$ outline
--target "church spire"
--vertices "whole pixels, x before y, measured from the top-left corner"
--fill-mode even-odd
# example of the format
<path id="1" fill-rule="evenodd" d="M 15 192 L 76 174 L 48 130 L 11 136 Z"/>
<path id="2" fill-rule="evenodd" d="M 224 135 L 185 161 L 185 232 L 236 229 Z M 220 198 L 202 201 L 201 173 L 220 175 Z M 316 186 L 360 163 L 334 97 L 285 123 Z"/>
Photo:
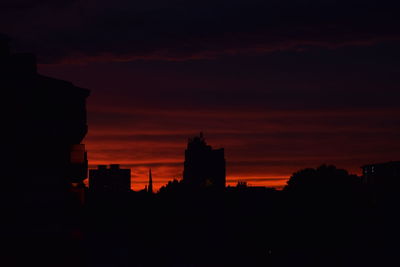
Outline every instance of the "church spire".
<path id="1" fill-rule="evenodd" d="M 149 183 L 147 189 L 148 189 L 148 193 L 152 194 L 153 192 L 153 185 L 152 176 L 151 167 L 149 170 Z"/>

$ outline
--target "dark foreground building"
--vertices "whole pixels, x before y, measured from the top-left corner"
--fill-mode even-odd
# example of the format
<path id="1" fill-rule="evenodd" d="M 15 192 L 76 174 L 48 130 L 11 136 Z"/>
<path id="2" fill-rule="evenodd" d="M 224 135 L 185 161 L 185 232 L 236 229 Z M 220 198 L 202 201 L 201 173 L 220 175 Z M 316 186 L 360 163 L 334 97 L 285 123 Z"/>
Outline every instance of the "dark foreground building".
<path id="1" fill-rule="evenodd" d="M 393 161 L 389 162 L 374 164 L 370 164 L 362 166 L 363 172 L 363 177 L 362 175 L 363 182 L 369 190 L 373 195 L 376 202 L 387 206 L 396 205 L 400 204 L 400 161 Z"/>
<path id="2" fill-rule="evenodd" d="M 82 141 L 87 132 L 86 113 L 86 99 L 89 94 L 88 90 L 74 86 L 72 83 L 48 77 L 38 74 L 35 56 L 31 54 L 10 54 L 7 38 L 0 37 L 0 86 L 2 94 L 2 123 L 3 141 L 2 145 L 3 167 L 1 178 L 2 238 L 8 249 L 2 264 L 6 266 L 27 266 L 22 261 L 29 259 L 31 265 L 45 266 L 54 264 L 53 259 L 67 260 L 68 251 L 67 247 L 72 248 L 71 240 L 80 206 L 73 192 L 73 185 L 78 186 L 87 176 L 87 160 L 85 148 Z M 13 256 L 13 252 L 20 256 Z"/>
<path id="3" fill-rule="evenodd" d="M 380 187 L 392 186 L 396 185 L 400 185 L 400 161 L 393 161 L 389 162 L 374 164 L 370 164 L 362 166 L 363 172 L 363 182 L 369 185 L 372 185 Z"/>
<path id="4" fill-rule="evenodd" d="M 89 187 L 91 192 L 97 193 L 114 192 L 112 193 L 125 192 L 129 192 L 131 189 L 131 174 L 130 169 L 121 169 L 119 164 L 111 164 L 109 169 L 106 165 L 99 165 L 98 169 L 94 169 L 89 171 Z"/>
<path id="5" fill-rule="evenodd" d="M 3 38 L 0 42 L 0 85 L 3 95 L 3 107 L 6 107 L 3 129 L 7 136 L 3 145 L 3 153 L 6 157 L 5 165 L 7 170 L 3 180 L 3 188 L 7 188 L 7 192 L 24 192 L 24 196 L 31 198 L 28 203 L 32 204 L 34 200 L 43 201 L 47 203 L 54 198 L 62 200 L 63 196 L 62 192 L 68 191 L 72 183 L 81 183 L 87 176 L 87 159 L 84 145 L 81 143 L 87 132 L 86 111 L 86 99 L 89 94 L 88 90 L 74 86 L 72 83 L 44 76 L 37 73 L 35 56 L 31 54 L 11 54 L 8 48 L 7 40 Z"/>
<path id="6" fill-rule="evenodd" d="M 226 165 L 223 148 L 219 149 L 214 149 L 207 144 L 202 133 L 200 135 L 189 139 L 187 147 L 185 151 L 185 157 L 183 177 L 183 182 L 188 185 L 197 188 L 209 187 L 219 189 L 225 188 L 226 178 Z"/>

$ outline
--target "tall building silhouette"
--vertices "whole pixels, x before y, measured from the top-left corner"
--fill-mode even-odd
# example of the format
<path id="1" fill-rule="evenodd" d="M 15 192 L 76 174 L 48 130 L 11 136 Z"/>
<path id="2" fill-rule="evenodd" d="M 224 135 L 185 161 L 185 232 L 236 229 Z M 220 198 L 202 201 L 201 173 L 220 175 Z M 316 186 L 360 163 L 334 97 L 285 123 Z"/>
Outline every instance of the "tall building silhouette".
<path id="1" fill-rule="evenodd" d="M 131 189 L 131 169 L 121 169 L 119 164 L 111 164 L 109 168 L 107 168 L 107 165 L 98 165 L 98 169 L 89 170 L 89 188 L 92 192 L 96 193 L 115 192 L 113 193 L 124 192 L 129 192 Z"/>
<path id="2" fill-rule="evenodd" d="M 202 133 L 199 135 L 192 138 L 189 138 L 187 148 L 185 151 L 185 157 L 183 177 L 183 182 L 188 185 L 197 188 L 202 188 L 206 187 L 222 189 L 225 188 L 226 178 L 226 165 L 223 148 L 218 149 L 214 149 L 207 144 Z"/>

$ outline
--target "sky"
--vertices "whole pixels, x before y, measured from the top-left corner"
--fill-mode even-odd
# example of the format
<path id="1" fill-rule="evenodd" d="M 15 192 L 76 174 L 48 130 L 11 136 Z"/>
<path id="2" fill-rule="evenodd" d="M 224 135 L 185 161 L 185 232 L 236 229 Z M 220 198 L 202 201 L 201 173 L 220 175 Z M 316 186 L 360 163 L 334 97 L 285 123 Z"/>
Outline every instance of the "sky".
<path id="1" fill-rule="evenodd" d="M 142 189 L 147 181 L 148 168 L 152 168 L 156 189 L 170 180 L 182 178 L 184 154 L 188 138 L 204 131 L 207 143 L 216 148 L 224 147 L 227 164 L 227 181 L 233 186 L 240 180 L 256 185 L 282 187 L 293 172 L 306 167 L 316 167 L 322 164 L 332 164 L 359 175 L 361 165 L 400 159 L 400 50 L 400 20 L 397 12 L 400 6 L 396 1 L 276 0 L 199 1 L 65 0 L 3 0 L 0 4 L 0 32 L 9 36 L 14 52 L 32 52 L 37 55 L 38 69 L 41 74 L 71 81 L 76 85 L 92 90 L 87 103 L 89 131 L 85 141 L 88 151 L 90 165 L 118 163 L 132 169 L 132 189 Z"/>

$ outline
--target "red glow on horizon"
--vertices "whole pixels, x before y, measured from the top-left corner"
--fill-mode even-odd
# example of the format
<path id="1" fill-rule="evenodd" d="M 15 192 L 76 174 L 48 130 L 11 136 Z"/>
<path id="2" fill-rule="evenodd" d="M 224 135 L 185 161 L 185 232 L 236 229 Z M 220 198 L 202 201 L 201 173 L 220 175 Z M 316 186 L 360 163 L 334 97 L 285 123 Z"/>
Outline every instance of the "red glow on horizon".
<path id="1" fill-rule="evenodd" d="M 227 185 L 235 186 L 239 180 L 248 181 L 248 185 L 282 188 L 291 174 L 303 168 L 316 167 L 322 164 L 332 164 L 347 170 L 351 173 L 360 175 L 360 166 L 367 163 L 395 160 L 397 153 L 393 141 L 399 136 L 393 122 L 389 122 L 383 127 L 377 127 L 388 113 L 399 113 L 399 110 L 379 110 L 375 112 L 368 110 L 350 110 L 315 112 L 306 110 L 262 112 L 258 111 L 209 111 L 201 113 L 194 111 L 166 111 L 160 110 L 142 111 L 131 108 L 113 108 L 109 111 L 104 107 L 101 113 L 111 117 L 102 121 L 97 119 L 91 125 L 85 142 L 87 146 L 89 162 L 92 168 L 102 164 L 118 164 L 126 168 L 131 168 L 132 178 L 132 190 L 142 190 L 148 181 L 148 169 L 152 167 L 155 191 L 174 179 L 182 179 L 184 155 L 187 139 L 197 133 L 197 129 L 213 129 L 204 133 L 208 144 L 215 148 L 224 147 L 227 164 Z M 389 146 L 394 147 L 390 152 L 381 148 Z"/>
<path id="2" fill-rule="evenodd" d="M 239 177 L 235 176 L 227 176 L 226 179 L 227 179 L 226 186 L 236 186 L 239 181 L 246 181 L 248 186 L 259 186 L 270 187 L 278 189 L 281 189 L 285 186 L 289 176 L 284 177 L 274 176 L 267 177 L 257 176 L 255 179 L 254 176 L 243 176 Z M 182 162 L 182 166 L 164 167 L 151 167 L 153 176 L 153 186 L 156 192 L 162 187 L 166 185 L 169 181 L 178 180 L 182 180 L 183 164 Z M 148 175 L 148 171 L 150 167 L 144 166 L 140 166 L 130 167 L 130 165 L 126 165 L 122 164 L 121 168 L 131 168 L 131 189 L 135 191 L 139 191 L 145 188 L 149 180 Z M 98 165 L 105 165 L 111 163 L 99 162 L 97 163 L 99 164 L 90 166 L 90 169 L 96 169 Z M 86 183 L 88 186 L 88 182 L 86 179 Z"/>

